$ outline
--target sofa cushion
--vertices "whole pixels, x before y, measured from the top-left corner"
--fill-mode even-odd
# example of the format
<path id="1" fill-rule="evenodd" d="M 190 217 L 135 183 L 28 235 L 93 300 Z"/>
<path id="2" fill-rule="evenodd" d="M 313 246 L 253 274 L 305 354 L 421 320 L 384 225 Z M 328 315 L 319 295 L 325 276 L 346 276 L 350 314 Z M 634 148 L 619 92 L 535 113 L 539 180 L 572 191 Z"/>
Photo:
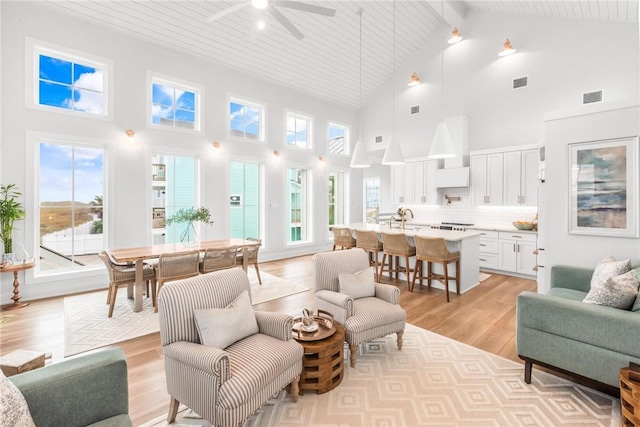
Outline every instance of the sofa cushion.
<path id="1" fill-rule="evenodd" d="M 588 293 L 572 289 L 562 288 L 552 288 L 547 294 L 553 296 L 576 301 L 580 301 L 580 302 L 584 300 L 587 294 Z"/>
<path id="2" fill-rule="evenodd" d="M 0 421 L 2 427 L 34 427 L 35 425 L 32 418 L 26 401 L 24 397 L 17 387 L 7 378 L 0 369 Z"/>
<path id="3" fill-rule="evenodd" d="M 346 294 L 355 299 L 366 297 L 371 297 L 375 296 L 375 283 L 373 267 L 369 267 L 355 273 L 338 272 L 339 282 L 339 292 Z"/>
<path id="4" fill-rule="evenodd" d="M 259 329 L 255 317 L 248 292 L 245 290 L 233 301 L 224 308 L 218 308 L 198 309 L 194 310 L 194 317 L 200 338 L 202 344 L 222 349 L 226 348 L 230 345 L 251 335 L 258 333 Z"/>
<path id="5" fill-rule="evenodd" d="M 630 260 L 617 261 L 611 256 L 607 256 L 599 262 L 594 271 L 591 280 L 591 287 L 592 291 L 596 287 L 605 285 L 608 279 L 618 276 L 631 270 L 631 265 Z"/>
<path id="6" fill-rule="evenodd" d="M 631 309 L 638 294 L 638 281 L 636 277 L 635 271 L 631 270 L 623 274 L 610 278 L 602 285 L 594 286 L 587 295 L 584 300 L 585 303 L 596 304 L 626 310 Z"/>

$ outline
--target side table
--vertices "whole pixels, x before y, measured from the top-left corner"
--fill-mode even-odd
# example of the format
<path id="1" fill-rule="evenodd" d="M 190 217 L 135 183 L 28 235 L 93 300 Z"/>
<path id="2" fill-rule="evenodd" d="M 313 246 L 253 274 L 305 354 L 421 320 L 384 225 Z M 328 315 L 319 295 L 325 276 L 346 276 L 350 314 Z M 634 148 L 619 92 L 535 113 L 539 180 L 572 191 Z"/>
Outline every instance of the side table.
<path id="1" fill-rule="evenodd" d="M 1 308 L 4 310 L 10 310 L 22 308 L 30 304 L 27 302 L 20 302 L 20 298 L 19 289 L 20 284 L 18 278 L 19 272 L 33 268 L 35 265 L 35 260 L 30 262 L 10 265 L 0 268 L 0 273 L 5 272 L 13 272 L 14 279 L 13 284 L 13 295 L 12 300 L 15 302 L 12 304 L 6 305 Z"/>
<path id="2" fill-rule="evenodd" d="M 332 335 L 321 340 L 313 341 L 309 341 L 297 340 L 304 347 L 303 367 L 299 382 L 300 395 L 304 395 L 304 390 L 316 390 L 318 394 L 323 394 L 333 389 L 339 385 L 343 379 L 344 367 L 344 338 L 345 334 L 344 327 L 338 323 L 334 322 L 336 332 Z"/>
<path id="3" fill-rule="evenodd" d="M 640 382 L 631 380 L 629 377 L 629 368 L 622 368 L 620 371 L 620 397 L 622 417 L 622 426 L 627 427 L 640 427 Z"/>

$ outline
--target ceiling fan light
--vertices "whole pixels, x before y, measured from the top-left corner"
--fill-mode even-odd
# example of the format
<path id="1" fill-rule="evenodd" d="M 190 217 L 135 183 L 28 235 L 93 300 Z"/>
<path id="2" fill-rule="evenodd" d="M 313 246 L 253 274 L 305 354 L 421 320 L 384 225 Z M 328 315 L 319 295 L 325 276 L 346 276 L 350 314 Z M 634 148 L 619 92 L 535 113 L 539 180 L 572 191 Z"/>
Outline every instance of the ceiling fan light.
<path id="1" fill-rule="evenodd" d="M 516 52 L 516 50 L 511 44 L 510 40 L 506 39 L 503 46 L 503 50 L 499 52 L 499 56 L 507 56 L 512 54 Z"/>
<path id="2" fill-rule="evenodd" d="M 462 40 L 462 37 L 457 27 L 454 27 L 451 37 L 448 41 L 449 44 L 454 44 Z"/>
<path id="3" fill-rule="evenodd" d="M 399 141 L 393 134 L 386 149 L 381 163 L 384 165 L 400 165 L 405 164 L 405 160 L 401 149 Z"/>
<path id="4" fill-rule="evenodd" d="M 356 142 L 353 154 L 350 165 L 351 168 L 366 168 L 371 166 L 366 150 L 364 143 L 360 137 Z"/>
<path id="5" fill-rule="evenodd" d="M 411 76 L 411 78 L 409 82 L 408 81 L 408 86 L 415 86 L 421 84 L 421 82 L 419 76 L 414 72 Z"/>
<path id="6" fill-rule="evenodd" d="M 449 132 L 448 127 L 444 121 L 440 121 L 437 128 L 431 145 L 429 151 L 428 158 L 435 159 L 451 158 L 456 156 L 454 146 Z"/>
<path id="7" fill-rule="evenodd" d="M 265 9 L 268 5 L 268 0 L 251 0 L 251 3 L 254 8 L 259 9 Z"/>
<path id="8" fill-rule="evenodd" d="M 256 24 L 258 30 L 262 30 L 266 28 L 266 22 L 263 20 L 258 20 Z"/>

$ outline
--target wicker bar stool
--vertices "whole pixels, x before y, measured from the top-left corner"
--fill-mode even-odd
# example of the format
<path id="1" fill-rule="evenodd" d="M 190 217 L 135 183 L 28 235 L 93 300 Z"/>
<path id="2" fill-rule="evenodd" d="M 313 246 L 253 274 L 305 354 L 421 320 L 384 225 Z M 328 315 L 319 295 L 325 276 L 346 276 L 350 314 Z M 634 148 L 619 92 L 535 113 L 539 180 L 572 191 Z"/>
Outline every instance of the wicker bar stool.
<path id="1" fill-rule="evenodd" d="M 446 246 L 446 241 L 442 238 L 438 238 L 419 236 L 415 236 L 416 252 L 416 266 L 411 287 L 413 289 L 417 275 L 420 274 L 420 284 L 422 284 L 422 279 L 426 277 L 428 286 L 431 287 L 431 279 L 439 280 L 445 286 L 447 303 L 449 300 L 449 280 L 455 280 L 456 288 L 456 293 L 460 293 L 460 252 L 449 252 Z M 443 274 L 437 274 L 432 272 L 432 263 L 436 262 L 443 265 Z M 455 262 L 456 272 L 454 277 L 449 276 L 448 271 L 448 264 Z M 423 261 L 427 262 L 427 275 L 423 276 Z"/>
<path id="2" fill-rule="evenodd" d="M 199 275 L 199 251 L 194 251 L 169 254 L 161 254 L 158 263 L 153 266 L 157 284 L 157 292 L 154 286 L 151 293 L 154 300 L 155 313 L 158 309 L 157 304 L 157 295 L 165 282 L 183 279 Z"/>
<path id="3" fill-rule="evenodd" d="M 383 248 L 383 258 L 380 276 L 385 270 L 385 265 L 387 265 L 390 278 L 394 272 L 396 278 L 399 278 L 399 272 L 404 272 L 407 279 L 407 287 L 410 292 L 412 290 L 410 274 L 412 270 L 410 267 L 410 258 L 416 256 L 416 248 L 410 245 L 407 237 L 405 233 L 388 233 L 382 232 Z M 406 263 L 404 268 L 400 266 L 400 257 L 404 258 Z M 390 258 L 388 264 L 385 264 L 387 254 Z M 394 256 L 396 261 L 394 266 L 393 260 Z"/>
<path id="4" fill-rule="evenodd" d="M 375 269 L 376 281 L 380 282 L 380 273 L 378 270 L 379 262 L 379 258 L 378 254 L 383 251 L 383 243 L 379 240 L 375 231 L 369 230 L 361 230 L 355 229 L 356 239 L 356 246 L 366 251 L 369 255 L 370 265 L 373 265 Z"/>
<path id="5" fill-rule="evenodd" d="M 352 235 L 350 229 L 346 227 L 337 227 L 333 226 L 332 229 L 334 237 L 334 244 L 332 250 L 336 251 L 336 246 L 340 246 L 342 250 L 343 249 L 350 249 L 356 246 L 356 239 Z"/>

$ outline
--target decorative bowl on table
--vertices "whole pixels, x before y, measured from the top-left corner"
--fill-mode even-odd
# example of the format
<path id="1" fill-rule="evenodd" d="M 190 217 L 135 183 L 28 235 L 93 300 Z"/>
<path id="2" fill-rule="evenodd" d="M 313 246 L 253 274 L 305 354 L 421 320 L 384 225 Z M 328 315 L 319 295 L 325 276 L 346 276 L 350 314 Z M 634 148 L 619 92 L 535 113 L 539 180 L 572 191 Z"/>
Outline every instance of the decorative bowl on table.
<path id="1" fill-rule="evenodd" d="M 515 221 L 514 223 L 513 221 L 513 226 L 517 228 L 519 230 L 531 230 L 534 228 L 534 224 L 530 221 Z"/>

